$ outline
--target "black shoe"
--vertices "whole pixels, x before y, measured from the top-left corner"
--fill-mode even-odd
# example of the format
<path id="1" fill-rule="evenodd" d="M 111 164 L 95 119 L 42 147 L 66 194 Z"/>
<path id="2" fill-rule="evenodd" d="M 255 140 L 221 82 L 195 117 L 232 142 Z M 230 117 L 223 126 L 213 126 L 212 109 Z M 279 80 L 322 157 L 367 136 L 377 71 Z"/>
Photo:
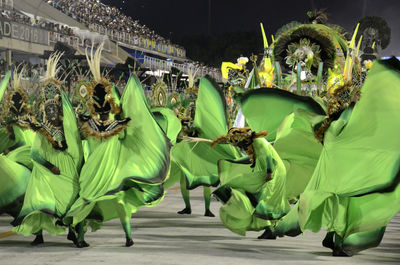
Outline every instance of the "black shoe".
<path id="1" fill-rule="evenodd" d="M 350 257 L 352 256 L 344 252 L 342 248 L 334 248 L 332 254 L 332 256 L 343 257 Z"/>
<path id="2" fill-rule="evenodd" d="M 37 245 L 42 244 L 44 243 L 43 236 L 44 235 L 37 235 L 36 237 L 31 243 L 32 246 L 36 246 Z"/>
<path id="3" fill-rule="evenodd" d="M 77 238 L 74 232 L 70 231 L 69 232 L 67 236 L 67 239 L 71 241 L 76 245 L 77 245 Z"/>
<path id="4" fill-rule="evenodd" d="M 191 214 L 191 208 L 184 208 L 183 210 L 176 212 L 179 214 Z"/>
<path id="5" fill-rule="evenodd" d="M 204 216 L 212 217 L 216 217 L 215 216 L 209 209 L 207 211 L 206 209 Z"/>
<path id="6" fill-rule="evenodd" d="M 125 246 L 128 247 L 132 246 L 134 243 L 132 239 L 130 238 L 126 238 L 126 242 Z"/>
<path id="7" fill-rule="evenodd" d="M 263 234 L 258 237 L 258 239 L 265 239 L 274 240 L 276 239 L 276 235 L 271 229 L 267 228 L 266 228 Z"/>
<path id="8" fill-rule="evenodd" d="M 324 239 L 322 242 L 322 246 L 328 248 L 332 249 L 333 251 L 334 249 L 334 242 L 331 240 Z"/>
<path id="9" fill-rule="evenodd" d="M 75 244 L 77 248 L 83 248 L 91 246 L 87 243 L 88 242 L 83 241 L 79 242 L 78 242 Z"/>

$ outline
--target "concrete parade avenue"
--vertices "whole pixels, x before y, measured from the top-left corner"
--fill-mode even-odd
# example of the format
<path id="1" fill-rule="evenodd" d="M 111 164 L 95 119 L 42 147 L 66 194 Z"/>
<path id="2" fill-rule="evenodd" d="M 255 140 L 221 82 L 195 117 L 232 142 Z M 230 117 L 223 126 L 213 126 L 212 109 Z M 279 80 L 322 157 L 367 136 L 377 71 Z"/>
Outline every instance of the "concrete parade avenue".
<path id="1" fill-rule="evenodd" d="M 44 232 L 45 244 L 33 248 L 29 243 L 35 238 L 16 235 L 11 232 L 10 217 L 5 215 L 0 216 L 0 265 L 30 265 L 77 264 L 81 265 L 92 264 L 155 264 L 159 265 L 198 264 L 216 265 L 221 264 L 237 265 L 283 264 L 400 264 L 400 215 L 396 216 L 389 224 L 383 239 L 379 247 L 366 250 L 352 257 L 332 257 L 330 250 L 322 247 L 321 243 L 325 232 L 313 233 L 308 231 L 302 236 L 296 238 L 286 237 L 275 240 L 258 240 L 257 238 L 262 232 L 249 232 L 245 238 L 235 234 L 223 226 L 218 216 L 218 210 L 221 204 L 213 199 L 211 203 L 211 208 L 216 218 L 204 217 L 204 204 L 202 196 L 203 192 L 202 188 L 198 188 L 191 192 L 192 215 L 178 215 L 177 211 L 185 208 L 178 186 L 167 191 L 164 201 L 156 207 L 150 208 L 141 208 L 132 218 L 133 239 L 135 244 L 129 248 L 125 247 L 125 236 L 118 219 L 105 223 L 101 229 L 93 233 L 89 231 L 84 239 L 91 245 L 87 249 L 78 249 L 64 236 L 53 237 Z"/>

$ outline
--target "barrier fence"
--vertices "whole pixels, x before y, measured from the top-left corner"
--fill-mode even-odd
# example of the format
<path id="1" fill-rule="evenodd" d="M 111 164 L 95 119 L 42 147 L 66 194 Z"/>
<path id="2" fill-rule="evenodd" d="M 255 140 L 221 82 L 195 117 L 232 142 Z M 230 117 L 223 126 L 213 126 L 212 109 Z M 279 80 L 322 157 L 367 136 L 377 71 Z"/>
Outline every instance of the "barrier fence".
<path id="1" fill-rule="evenodd" d="M 26 25 L 18 23 L 2 18 L 0 21 L 0 26 L 1 32 L 0 37 L 5 37 L 51 46 L 58 42 L 64 43 L 78 50 L 78 48 L 91 48 L 92 44 L 90 39 L 85 39 L 81 37 L 68 35 L 65 34 L 47 30 L 33 26 Z M 151 56 L 143 55 L 144 56 L 138 59 L 144 66 L 152 70 L 158 70 L 169 71 L 174 67 L 185 74 L 197 72 L 197 76 L 202 76 L 209 75 L 217 80 L 221 80 L 220 72 L 216 69 L 212 68 L 195 66 L 191 63 L 180 63 L 156 58 Z M 172 51 L 173 45 L 164 45 L 154 44 L 154 41 L 138 37 L 134 37 L 130 34 L 123 33 L 113 30 L 109 30 L 99 26 L 93 26 L 89 27 L 94 31 L 107 36 L 109 39 L 104 48 L 104 50 L 110 52 L 111 50 L 109 40 L 117 41 L 117 43 L 128 43 L 129 45 L 148 49 L 150 53 L 155 51 L 168 54 L 168 51 Z M 175 49 L 172 55 L 176 57 L 180 57 L 185 58 L 185 49 Z M 6 6 L 13 7 L 13 1 L 9 0 L 0 0 L 0 7 L 4 8 Z M 149 43 L 154 49 L 146 48 Z"/>
<path id="2" fill-rule="evenodd" d="M 92 44 L 90 40 L 88 39 L 83 39 L 79 37 L 75 36 L 71 36 L 60 33 L 54 32 L 49 32 L 49 45 L 53 45 L 58 42 L 61 42 L 67 44 L 76 49 L 81 48 L 91 48 Z M 108 43 L 107 45 L 107 42 L 103 49 L 108 52 L 112 51 L 111 50 Z"/>
<path id="3" fill-rule="evenodd" d="M 89 25 L 89 29 L 95 32 L 108 36 L 110 40 L 111 40 L 135 46 L 146 49 L 150 51 L 154 51 L 181 58 L 186 58 L 186 52 L 184 49 L 178 48 L 173 45 L 169 44 L 160 43 L 154 40 L 140 36 L 133 35 L 128 33 L 122 32 L 115 30 L 111 30 L 96 24 Z"/>
<path id="4" fill-rule="evenodd" d="M 6 9 L 10 9 L 11 11 L 13 8 L 13 0 L 0 0 L 0 8 Z"/>
<path id="5" fill-rule="evenodd" d="M 190 63 L 178 63 L 170 61 L 163 60 L 145 55 L 143 59 L 139 59 L 143 64 L 145 66 L 153 70 L 159 70 L 170 71 L 172 67 L 173 67 L 181 71 L 186 74 L 196 72 L 197 77 L 198 76 L 203 76 L 208 75 L 212 77 L 218 81 L 221 81 L 221 76 L 220 72 L 216 69 L 205 67 L 200 66 L 196 66 Z"/>

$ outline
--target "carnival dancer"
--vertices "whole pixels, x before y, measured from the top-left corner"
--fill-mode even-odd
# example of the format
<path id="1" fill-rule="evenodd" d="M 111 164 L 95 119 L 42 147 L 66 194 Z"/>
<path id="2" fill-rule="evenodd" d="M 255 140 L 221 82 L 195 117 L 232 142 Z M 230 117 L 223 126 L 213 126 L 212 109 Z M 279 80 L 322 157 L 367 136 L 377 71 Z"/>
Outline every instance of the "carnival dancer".
<path id="1" fill-rule="evenodd" d="M 67 224 L 72 224 L 78 231 L 77 247 L 85 247 L 89 245 L 84 241 L 84 234 L 87 226 L 91 226 L 93 231 L 99 229 L 101 223 L 111 219 L 119 218 L 125 232 L 126 238 L 125 246 L 129 247 L 133 244 L 130 221 L 131 215 L 144 205 L 153 205 L 161 200 L 164 194 L 162 184 L 166 177 L 169 169 L 169 161 L 170 143 L 166 136 L 153 117 L 146 103 L 142 87 L 137 77 L 131 75 L 120 101 L 117 95 L 115 88 L 100 72 L 100 65 L 102 45 L 100 45 L 93 56 L 93 48 L 90 57 L 87 53 L 88 64 L 93 75 L 93 81 L 87 86 L 88 98 L 87 104 L 89 111 L 80 115 L 81 130 L 88 143 L 88 156 L 82 169 L 79 181 L 80 190 L 78 199 L 74 204 L 64 220 Z"/>
<path id="2" fill-rule="evenodd" d="M 28 105 L 28 97 L 25 92 L 21 87 L 21 79 L 24 72 L 24 68 L 20 69 L 17 66 L 14 72 L 14 76 L 6 99 L 2 102 L 1 129 L 2 146 L 1 149 L 2 153 L 0 156 L 0 176 L 2 184 L 0 190 L 0 213 L 6 213 L 16 218 L 21 210 L 24 195 L 31 173 L 32 167 L 32 163 L 30 159 L 30 149 L 33 133 L 29 130 L 32 122 L 30 115 L 31 109 Z M 2 81 L 0 93 L 0 102 L 3 97 L 10 75 L 9 72 Z"/>
<path id="3" fill-rule="evenodd" d="M 198 91 L 198 97 L 195 104 L 187 108 L 184 114 L 179 116 L 182 124 L 181 139 L 172 149 L 171 168 L 171 172 L 175 172 L 176 176 L 180 176 L 180 185 L 181 191 L 185 204 L 185 208 L 177 213 L 182 214 L 191 214 L 190 195 L 190 190 L 202 186 L 204 190 L 203 194 L 205 202 L 205 216 L 214 217 L 210 209 L 211 195 L 212 191 L 210 186 L 217 186 L 219 182 L 217 162 L 221 159 L 234 159 L 240 155 L 238 149 L 232 146 L 222 145 L 211 150 L 208 143 L 196 140 L 197 139 L 205 139 L 211 141 L 228 130 L 228 125 L 227 116 L 225 108 L 225 99 L 223 93 L 218 89 L 218 85 L 208 78 L 201 78 Z"/>
<path id="4" fill-rule="evenodd" d="M 384 233 L 386 225 L 400 210 L 398 201 L 400 197 L 399 174 L 400 143 L 398 135 L 400 128 L 399 104 L 400 90 L 400 63 L 396 58 L 385 61 L 376 61 L 368 74 L 365 82 L 361 89 L 361 96 L 359 101 L 334 113 L 333 118 L 320 136 L 323 141 L 323 147 L 320 158 L 312 177 L 297 203 L 278 225 L 277 232 L 281 235 L 297 235 L 302 231 L 309 230 L 316 232 L 324 227 L 328 227 L 328 233 L 323 242 L 324 246 L 332 249 L 333 256 L 350 256 L 364 249 L 379 245 Z M 347 94 L 341 92 L 341 98 Z"/>
<path id="5" fill-rule="evenodd" d="M 289 204 L 285 197 L 286 169 L 281 159 L 270 143 L 264 138 L 268 135 L 266 131 L 255 132 L 249 127 L 231 128 L 226 135 L 221 136 L 217 138 L 212 142 L 211 147 L 220 144 L 228 144 L 239 147 L 247 156 L 239 158 L 235 160 L 220 160 L 218 164 L 220 183 L 214 194 L 223 204 L 220 210 L 220 217 L 224 225 L 232 231 L 241 235 L 245 235 L 249 230 L 259 231 L 263 229 L 267 231 L 273 231 L 277 221 L 287 213 L 290 209 Z M 268 238 L 276 238 L 272 233 Z"/>
<path id="6" fill-rule="evenodd" d="M 82 164 L 82 153 L 81 142 L 74 112 L 62 89 L 62 82 L 56 78 L 58 72 L 57 63 L 63 54 L 55 53 L 48 59 L 46 75 L 42 83 L 42 88 L 40 100 L 40 109 L 36 118 L 39 122 L 32 127 L 36 132 L 31 151 L 33 170 L 27 188 L 22 209 L 15 223 L 13 231 L 28 236 L 35 233 L 36 237 L 32 244 L 34 245 L 43 243 L 42 230 L 47 230 L 52 236 L 65 233 L 65 227 L 61 221 L 77 197 L 79 189 L 78 180 L 80 168 Z"/>

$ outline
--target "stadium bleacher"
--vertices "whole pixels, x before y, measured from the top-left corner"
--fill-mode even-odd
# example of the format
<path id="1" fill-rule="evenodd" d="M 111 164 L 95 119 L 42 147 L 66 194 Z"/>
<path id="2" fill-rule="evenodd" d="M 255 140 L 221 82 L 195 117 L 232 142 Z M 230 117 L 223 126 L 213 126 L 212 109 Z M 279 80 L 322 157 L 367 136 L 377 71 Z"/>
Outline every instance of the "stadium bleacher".
<path id="1" fill-rule="evenodd" d="M 153 71 L 158 70 L 168 71 L 173 67 L 185 73 L 200 67 L 199 76 L 208 74 L 218 79 L 219 73 L 217 69 L 207 67 L 194 62 L 188 59 L 184 48 L 170 42 L 137 21 L 121 13 L 118 9 L 103 4 L 95 0 L 80 0 L 76 1 L 64 0 L 0 0 L 0 50 L 3 61 L 11 61 L 11 55 L 4 55 L 4 51 L 11 54 L 15 57 L 26 57 L 32 64 L 38 64 L 40 55 L 46 50 L 51 50 L 58 41 L 75 48 L 80 55 L 84 55 L 86 48 L 105 42 L 106 53 L 104 54 L 103 63 L 110 66 L 125 62 L 128 57 L 135 57 L 139 53 L 143 65 Z M 11 28 L 18 31 L 15 35 Z"/>

